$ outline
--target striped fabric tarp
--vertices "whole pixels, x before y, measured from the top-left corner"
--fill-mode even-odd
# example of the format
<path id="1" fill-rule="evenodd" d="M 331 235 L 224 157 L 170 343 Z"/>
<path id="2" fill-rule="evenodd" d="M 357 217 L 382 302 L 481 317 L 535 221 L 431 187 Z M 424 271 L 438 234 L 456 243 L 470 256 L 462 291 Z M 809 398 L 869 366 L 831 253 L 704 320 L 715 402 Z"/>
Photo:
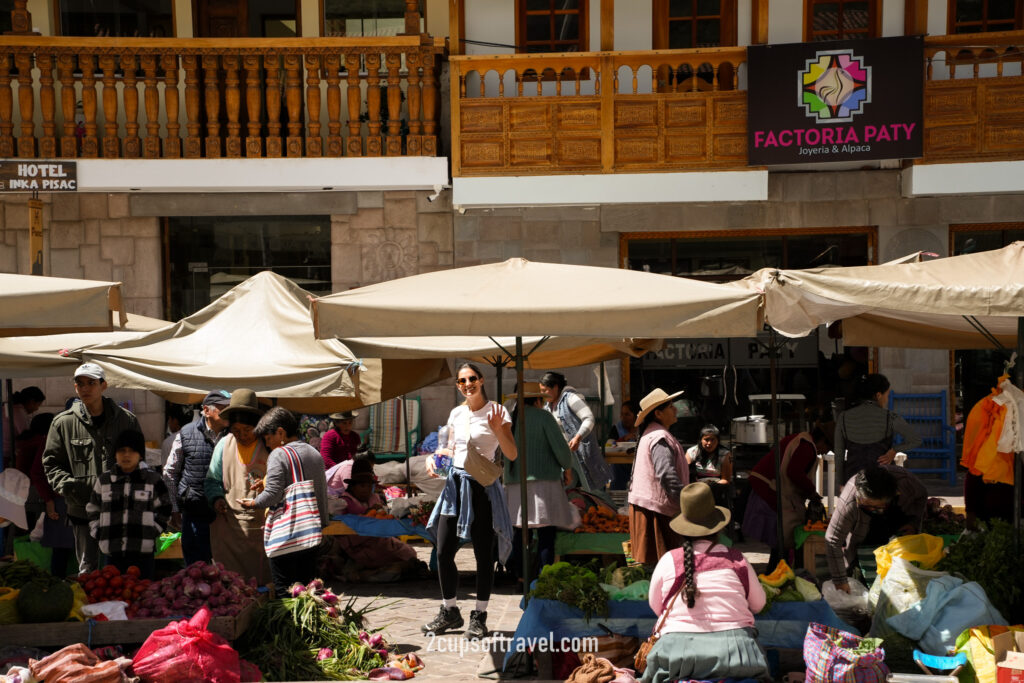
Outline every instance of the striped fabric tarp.
<path id="1" fill-rule="evenodd" d="M 371 430 L 369 442 L 369 448 L 374 454 L 398 453 L 405 454 L 408 450 L 406 435 L 402 429 L 403 421 L 407 420 L 406 432 L 419 434 L 418 428 L 420 420 L 420 404 L 418 400 L 412 399 L 406 399 L 406 414 L 404 418 L 401 412 L 401 398 L 395 398 L 370 407 L 370 418 Z"/>

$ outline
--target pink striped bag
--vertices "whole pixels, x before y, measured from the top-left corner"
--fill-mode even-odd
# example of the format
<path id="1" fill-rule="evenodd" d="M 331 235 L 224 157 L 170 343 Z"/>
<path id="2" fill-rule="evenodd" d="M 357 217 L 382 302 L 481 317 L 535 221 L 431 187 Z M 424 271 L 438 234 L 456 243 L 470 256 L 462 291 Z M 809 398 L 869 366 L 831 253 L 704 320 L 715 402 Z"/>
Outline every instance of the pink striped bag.
<path id="1" fill-rule="evenodd" d="M 803 656 L 806 667 L 806 683 L 885 683 L 890 671 L 884 660 L 885 654 L 881 646 L 864 652 L 858 648 L 863 639 L 850 633 L 811 621 L 804 641 Z"/>

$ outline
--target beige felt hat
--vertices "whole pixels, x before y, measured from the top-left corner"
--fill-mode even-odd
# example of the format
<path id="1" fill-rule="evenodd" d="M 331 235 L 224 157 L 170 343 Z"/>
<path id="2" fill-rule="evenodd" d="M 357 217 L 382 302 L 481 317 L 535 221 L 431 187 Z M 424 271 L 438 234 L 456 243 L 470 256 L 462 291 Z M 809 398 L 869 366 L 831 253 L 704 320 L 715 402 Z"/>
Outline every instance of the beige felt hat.
<path id="1" fill-rule="evenodd" d="M 634 426 L 640 426 L 647 414 L 660 405 L 676 398 L 685 392 L 681 390 L 670 395 L 660 388 L 657 388 L 652 391 L 640 401 L 640 411 L 637 415 Z"/>
<path id="2" fill-rule="evenodd" d="M 725 507 L 715 505 L 714 495 L 711 489 L 706 483 L 696 482 L 687 485 L 680 492 L 680 514 L 670 522 L 670 529 L 681 535 L 691 537 L 700 537 L 716 534 L 728 525 L 731 519 L 731 512 Z"/>

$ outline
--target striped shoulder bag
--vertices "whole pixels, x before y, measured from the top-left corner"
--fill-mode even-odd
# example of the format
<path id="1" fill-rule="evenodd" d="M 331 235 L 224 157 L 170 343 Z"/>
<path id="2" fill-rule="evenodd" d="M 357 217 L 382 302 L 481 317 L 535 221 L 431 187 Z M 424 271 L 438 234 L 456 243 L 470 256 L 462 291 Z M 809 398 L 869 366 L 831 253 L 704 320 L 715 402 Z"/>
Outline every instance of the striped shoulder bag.
<path id="1" fill-rule="evenodd" d="M 291 446 L 283 446 L 291 470 L 292 482 L 285 490 L 284 501 L 269 512 L 264 527 L 264 544 L 267 557 L 276 557 L 317 547 L 322 542 L 322 533 L 321 520 L 313 482 L 304 478 L 300 460 L 297 452 Z"/>

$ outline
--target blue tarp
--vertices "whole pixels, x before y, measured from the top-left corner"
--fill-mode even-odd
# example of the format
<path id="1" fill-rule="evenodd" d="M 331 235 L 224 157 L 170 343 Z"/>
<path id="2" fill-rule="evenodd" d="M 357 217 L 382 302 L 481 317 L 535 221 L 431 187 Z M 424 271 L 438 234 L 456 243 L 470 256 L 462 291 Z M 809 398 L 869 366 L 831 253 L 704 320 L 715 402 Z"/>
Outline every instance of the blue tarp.
<path id="1" fill-rule="evenodd" d="M 517 627 L 506 657 L 506 663 L 512 653 L 540 647 L 557 649 L 564 638 L 567 643 L 578 637 L 607 635 L 598 624 L 602 624 L 614 633 L 646 639 L 651 633 L 657 621 L 647 601 L 622 601 L 609 603 L 608 617 L 594 616 L 588 621 L 584 619 L 582 611 L 559 601 L 534 598 L 530 600 Z M 858 631 L 838 618 L 834 612 L 823 599 L 815 602 L 775 602 L 767 612 L 755 617 L 755 626 L 758 631 L 758 642 L 766 648 L 802 649 L 809 622 L 814 621 L 859 635 Z"/>
<path id="2" fill-rule="evenodd" d="M 342 522 L 348 526 L 358 535 L 376 537 L 393 537 L 405 535 L 415 535 L 421 537 L 433 543 L 437 542 L 434 534 L 425 527 L 414 524 L 409 519 L 380 519 L 358 515 L 345 514 L 332 516 L 332 520 Z"/>

